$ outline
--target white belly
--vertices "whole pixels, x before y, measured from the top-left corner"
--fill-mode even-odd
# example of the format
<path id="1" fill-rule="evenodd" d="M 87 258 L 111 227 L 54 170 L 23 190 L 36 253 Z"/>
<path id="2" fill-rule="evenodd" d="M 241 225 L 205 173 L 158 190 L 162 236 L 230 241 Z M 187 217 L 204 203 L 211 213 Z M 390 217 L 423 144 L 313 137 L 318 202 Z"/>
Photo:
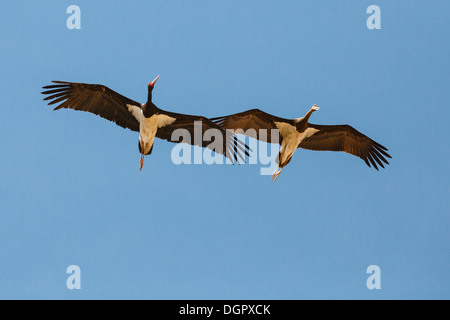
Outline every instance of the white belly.
<path id="1" fill-rule="evenodd" d="M 140 134 L 139 138 L 144 154 L 149 153 L 153 145 L 156 134 L 158 129 L 171 124 L 177 119 L 166 115 L 160 114 L 154 114 L 149 118 L 145 118 L 142 113 L 142 109 L 132 109 L 130 105 L 129 107 L 140 124 Z"/>
<path id="2" fill-rule="evenodd" d="M 158 117 L 156 114 L 148 118 L 142 117 L 142 119 L 140 123 L 140 134 L 139 138 L 141 145 L 143 149 L 143 153 L 146 154 L 150 151 L 153 145 L 156 134 L 158 127 Z"/>
<path id="3" fill-rule="evenodd" d="M 280 159 L 279 164 L 284 164 L 292 157 L 294 152 L 297 150 L 298 146 L 302 139 L 302 135 L 297 132 L 289 135 L 283 139 L 280 151 Z"/>
<path id="4" fill-rule="evenodd" d="M 280 155 L 279 164 L 285 164 L 293 155 L 293 154 L 297 149 L 302 140 L 312 135 L 319 130 L 308 127 L 303 133 L 299 133 L 294 126 L 285 123 L 275 122 L 276 125 L 280 132 L 283 137 L 283 139 L 280 151 Z"/>
<path id="5" fill-rule="evenodd" d="M 147 154 L 151 149 L 153 145 L 155 136 L 158 129 L 171 124 L 177 119 L 163 114 L 154 114 L 149 118 L 145 118 L 142 112 L 142 106 L 138 106 L 127 104 L 128 109 L 138 121 L 140 125 L 140 133 L 139 140 L 144 153 Z"/>

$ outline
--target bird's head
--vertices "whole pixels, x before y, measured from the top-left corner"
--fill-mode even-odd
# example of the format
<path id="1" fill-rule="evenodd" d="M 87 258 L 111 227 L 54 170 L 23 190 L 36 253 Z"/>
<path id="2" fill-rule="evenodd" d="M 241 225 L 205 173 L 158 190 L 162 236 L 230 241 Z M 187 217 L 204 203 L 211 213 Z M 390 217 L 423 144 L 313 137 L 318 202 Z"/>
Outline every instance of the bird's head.
<path id="1" fill-rule="evenodd" d="M 315 103 L 311 108 L 312 111 L 316 111 L 320 109 L 319 108 Z"/>
<path id="2" fill-rule="evenodd" d="M 148 83 L 148 89 L 150 93 L 153 89 L 157 80 L 158 80 L 159 76 L 159 74 L 154 80 Z"/>

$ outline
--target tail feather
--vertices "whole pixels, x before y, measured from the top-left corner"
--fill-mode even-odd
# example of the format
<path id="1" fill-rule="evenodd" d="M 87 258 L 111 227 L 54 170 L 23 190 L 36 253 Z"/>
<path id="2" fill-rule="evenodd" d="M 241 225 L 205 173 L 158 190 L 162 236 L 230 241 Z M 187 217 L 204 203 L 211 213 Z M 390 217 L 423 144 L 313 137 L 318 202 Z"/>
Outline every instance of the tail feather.
<path id="1" fill-rule="evenodd" d="M 140 155 L 142 153 L 142 149 L 140 141 L 138 141 L 138 146 Z M 151 148 L 150 147 L 150 151 L 145 155 L 150 155 L 152 152 L 154 145 L 154 143 Z"/>

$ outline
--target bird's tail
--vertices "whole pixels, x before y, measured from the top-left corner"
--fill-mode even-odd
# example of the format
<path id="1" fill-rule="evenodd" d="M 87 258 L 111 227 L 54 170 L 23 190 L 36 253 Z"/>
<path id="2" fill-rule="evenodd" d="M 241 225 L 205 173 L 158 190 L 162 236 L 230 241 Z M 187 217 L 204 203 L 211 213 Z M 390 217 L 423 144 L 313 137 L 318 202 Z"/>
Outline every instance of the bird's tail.
<path id="1" fill-rule="evenodd" d="M 140 153 L 142 153 L 142 149 L 140 141 L 138 141 L 139 154 Z M 154 145 L 154 143 L 151 148 L 150 147 L 150 151 L 145 155 L 150 155 L 152 152 Z"/>

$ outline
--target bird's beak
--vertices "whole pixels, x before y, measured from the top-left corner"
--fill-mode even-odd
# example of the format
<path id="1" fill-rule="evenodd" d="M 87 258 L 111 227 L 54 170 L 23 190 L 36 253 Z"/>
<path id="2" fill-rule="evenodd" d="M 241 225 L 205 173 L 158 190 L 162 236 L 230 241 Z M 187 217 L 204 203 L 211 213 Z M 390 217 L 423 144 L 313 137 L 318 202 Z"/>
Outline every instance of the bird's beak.
<path id="1" fill-rule="evenodd" d="M 159 77 L 159 74 L 154 80 L 148 83 L 148 85 L 154 87 L 155 84 Z"/>

